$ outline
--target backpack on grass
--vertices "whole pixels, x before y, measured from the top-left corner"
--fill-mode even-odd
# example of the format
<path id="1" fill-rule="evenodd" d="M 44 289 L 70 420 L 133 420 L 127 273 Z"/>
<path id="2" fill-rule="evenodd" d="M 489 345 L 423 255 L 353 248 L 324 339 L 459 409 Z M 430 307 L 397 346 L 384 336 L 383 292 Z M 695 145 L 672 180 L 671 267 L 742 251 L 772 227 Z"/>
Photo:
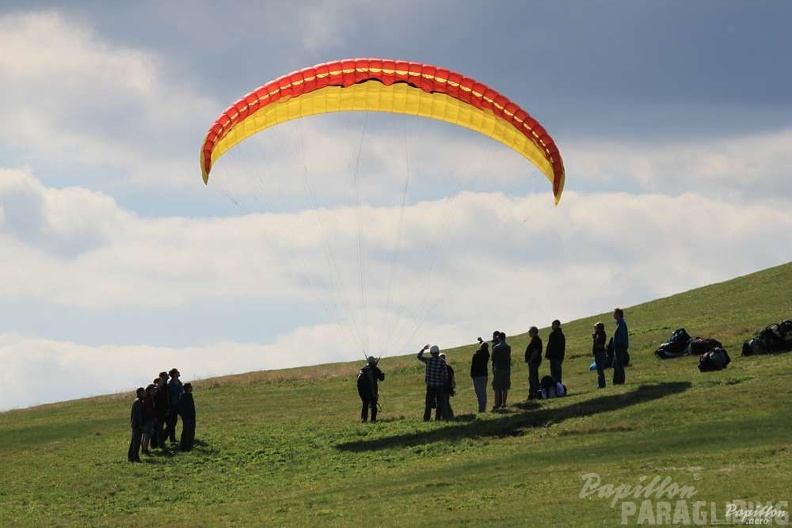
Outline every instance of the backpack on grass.
<path id="1" fill-rule="evenodd" d="M 706 352 L 699 357 L 699 362 L 698 367 L 701 372 L 707 372 L 723 370 L 731 361 L 729 356 L 725 349 L 719 347 L 707 352 Z"/>

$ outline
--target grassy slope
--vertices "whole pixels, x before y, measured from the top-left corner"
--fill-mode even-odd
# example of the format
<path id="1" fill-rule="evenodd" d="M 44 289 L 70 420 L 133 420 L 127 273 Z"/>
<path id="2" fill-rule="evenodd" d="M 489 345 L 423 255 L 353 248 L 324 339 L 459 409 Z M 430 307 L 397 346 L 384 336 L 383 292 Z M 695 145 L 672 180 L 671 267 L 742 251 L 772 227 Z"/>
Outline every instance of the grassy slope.
<path id="1" fill-rule="evenodd" d="M 564 378 L 572 393 L 567 398 L 530 405 L 522 402 L 528 385 L 522 357 L 526 336 L 511 338 L 515 363 L 510 407 L 504 412 L 474 416 L 475 400 L 467 375 L 472 346 L 447 352 L 458 373 L 458 392 L 453 401 L 459 420 L 452 423 L 422 423 L 422 365 L 411 355 L 381 360 L 387 378 L 381 387 L 383 412 L 380 424 L 358 424 L 359 403 L 353 383 L 358 364 L 337 364 L 196 381 L 199 445 L 193 453 L 164 452 L 137 466 L 126 463 L 127 419 L 131 395 L 116 395 L 0 413 L 0 526 L 147 525 L 195 526 L 330 525 L 385 525 L 612 526 L 620 523 L 620 504 L 611 509 L 608 498 L 580 497 L 584 473 L 598 472 L 604 484 L 637 484 L 641 476 L 671 478 L 678 484 L 696 487 L 696 500 L 715 501 L 722 512 L 728 500 L 789 501 L 791 414 L 789 410 L 792 354 L 741 358 L 740 344 L 762 326 L 792 317 L 792 263 L 776 268 L 627 309 L 633 361 L 625 386 L 596 390 L 595 376 L 588 371 L 591 326 L 598 318 L 613 326 L 608 313 L 563 325 L 569 345 Z M 694 357 L 657 361 L 652 351 L 681 325 L 693 334 L 723 341 L 734 362 L 723 372 L 699 374 Z"/>

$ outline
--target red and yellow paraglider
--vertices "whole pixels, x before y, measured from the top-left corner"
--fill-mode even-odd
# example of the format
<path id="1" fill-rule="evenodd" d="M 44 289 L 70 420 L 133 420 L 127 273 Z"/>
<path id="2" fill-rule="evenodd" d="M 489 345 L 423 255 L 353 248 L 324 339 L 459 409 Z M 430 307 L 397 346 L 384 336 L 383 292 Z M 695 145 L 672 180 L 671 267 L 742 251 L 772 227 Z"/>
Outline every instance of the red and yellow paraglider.
<path id="1" fill-rule="evenodd" d="M 368 58 L 358 58 L 325 63 L 288 74 L 267 83 L 244 96 L 223 112 L 210 128 L 201 149 L 200 158 L 203 180 L 207 183 L 211 169 L 220 156 L 249 136 L 286 121 L 317 114 L 346 111 L 370 111 L 400 113 L 441 120 L 479 132 L 496 140 L 513 149 L 532 162 L 551 182 L 556 204 L 561 199 L 565 178 L 563 162 L 556 144 L 543 127 L 524 110 L 504 96 L 480 82 L 444 68 L 413 62 Z"/>

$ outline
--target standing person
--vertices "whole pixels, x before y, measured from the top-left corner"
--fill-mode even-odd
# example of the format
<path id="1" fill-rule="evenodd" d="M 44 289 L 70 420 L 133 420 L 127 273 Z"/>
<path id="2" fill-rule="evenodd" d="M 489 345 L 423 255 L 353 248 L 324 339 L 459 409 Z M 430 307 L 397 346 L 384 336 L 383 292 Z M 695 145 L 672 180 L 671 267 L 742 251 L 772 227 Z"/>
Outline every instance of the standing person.
<path id="1" fill-rule="evenodd" d="M 141 462 L 140 455 L 140 451 L 143 428 L 143 399 L 145 395 L 145 390 L 142 386 L 136 389 L 136 398 L 132 403 L 130 415 L 131 437 L 128 453 L 128 462 Z"/>
<path id="2" fill-rule="evenodd" d="M 150 441 L 150 448 L 156 448 L 160 447 L 160 440 L 159 431 L 161 422 L 159 418 L 157 399 L 160 393 L 159 387 L 159 378 L 155 378 L 152 382 L 152 384 L 155 388 L 152 394 L 154 406 L 154 417 L 152 431 Z"/>
<path id="3" fill-rule="evenodd" d="M 170 398 L 167 386 L 168 375 L 167 372 L 161 372 L 158 377 L 154 381 L 158 388 L 154 396 L 154 400 L 157 419 L 155 423 L 155 431 L 152 440 L 152 447 L 165 448 L 168 434 L 168 420 L 170 405 Z M 156 444 L 153 442 L 156 438 Z"/>
<path id="4" fill-rule="evenodd" d="M 616 328 L 614 332 L 613 339 L 614 356 L 613 357 L 613 385 L 625 384 L 625 375 L 624 368 L 625 356 L 628 350 L 629 346 L 628 329 L 626 321 L 624 319 L 624 311 L 620 308 L 616 308 L 613 313 L 613 317 L 616 322 Z"/>
<path id="5" fill-rule="evenodd" d="M 487 393 L 488 365 L 490 356 L 488 343 L 483 341 L 479 336 L 480 346 L 473 355 L 471 362 L 470 375 L 473 381 L 473 384 L 478 404 L 478 412 L 485 412 L 487 403 Z"/>
<path id="6" fill-rule="evenodd" d="M 424 421 L 430 420 L 432 406 L 436 405 L 436 412 L 435 419 L 438 420 L 442 419 L 443 405 L 443 390 L 447 377 L 447 370 L 445 361 L 439 357 L 440 351 L 439 347 L 435 344 L 430 347 L 427 343 L 418 353 L 417 358 L 425 364 L 425 381 L 426 385 L 425 408 L 423 417 Z M 430 352 L 430 357 L 426 358 L 423 353 L 428 349 Z"/>
<path id="7" fill-rule="evenodd" d="M 180 413 L 179 407 L 181 394 L 183 393 L 183 386 L 180 380 L 180 373 L 177 368 L 172 368 L 169 372 L 170 379 L 167 383 L 168 391 L 170 399 L 170 407 L 168 419 L 168 434 L 170 442 L 177 442 L 175 434 L 176 425 L 178 421 L 178 417 Z"/>
<path id="8" fill-rule="evenodd" d="M 384 381 L 385 377 L 383 372 L 378 367 L 376 358 L 372 356 L 368 356 L 366 365 L 360 369 L 357 379 L 357 387 L 359 395 L 362 401 L 361 422 L 368 422 L 369 407 L 371 411 L 371 422 L 376 422 L 377 418 L 378 404 L 378 381 Z"/>
<path id="9" fill-rule="evenodd" d="M 511 349 L 506 340 L 506 334 L 502 332 L 498 332 L 497 339 L 492 349 L 491 358 L 492 362 L 493 380 L 492 384 L 494 391 L 494 405 L 493 410 L 505 407 L 507 403 L 508 390 L 510 389 Z"/>
<path id="10" fill-rule="evenodd" d="M 594 330 L 592 336 L 593 343 L 592 350 L 597 371 L 598 379 L 598 388 L 605 388 L 606 384 L 606 380 L 604 370 L 606 367 L 607 357 L 606 342 L 607 338 L 604 323 L 598 321 L 594 326 Z"/>
<path id="11" fill-rule="evenodd" d="M 151 384 L 146 387 L 143 400 L 143 426 L 141 447 L 144 455 L 151 455 L 149 448 L 154 432 L 154 427 L 156 419 L 156 412 L 154 400 L 154 394 L 156 389 L 155 385 Z"/>
<path id="12" fill-rule="evenodd" d="M 193 388 L 191 383 L 187 383 L 183 385 L 183 391 L 180 396 L 180 402 L 179 407 L 182 419 L 182 429 L 180 439 L 180 451 L 191 451 L 193 447 L 196 427 L 196 414 L 193 396 Z"/>
<path id="13" fill-rule="evenodd" d="M 539 368 L 541 364 L 543 344 L 539 336 L 537 327 L 531 326 L 528 333 L 530 339 L 525 352 L 525 361 L 528 365 L 529 377 L 529 389 L 528 400 L 541 399 L 541 389 L 539 375 Z"/>
<path id="14" fill-rule="evenodd" d="M 455 381 L 454 370 L 449 363 L 445 354 L 441 352 L 440 357 L 446 362 L 447 378 L 443 389 L 444 395 L 443 401 L 444 407 L 442 415 L 445 420 L 454 420 L 454 415 L 451 403 L 451 397 L 455 396 L 455 388 L 456 384 Z"/>
<path id="15" fill-rule="evenodd" d="M 559 320 L 554 320 L 551 325 L 551 331 L 548 337 L 548 341 L 545 353 L 545 358 L 549 360 L 550 366 L 550 375 L 557 383 L 562 383 L 562 365 L 565 355 L 565 337 L 561 329 L 561 325 Z"/>

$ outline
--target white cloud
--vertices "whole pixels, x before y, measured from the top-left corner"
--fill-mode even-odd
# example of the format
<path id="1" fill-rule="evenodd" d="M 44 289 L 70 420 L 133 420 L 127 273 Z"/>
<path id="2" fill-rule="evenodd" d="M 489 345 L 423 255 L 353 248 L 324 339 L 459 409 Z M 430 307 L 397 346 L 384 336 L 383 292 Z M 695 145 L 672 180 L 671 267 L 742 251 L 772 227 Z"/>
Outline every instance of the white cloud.
<path id="1" fill-rule="evenodd" d="M 261 213 L 229 218 L 142 218 L 119 208 L 110 197 L 80 188 L 49 189 L 23 171 L 6 171 L 0 197 L 5 257 L 0 265 L 3 277 L 14 277 L 4 287 L 10 296 L 77 306 L 180 306 L 201 300 L 265 299 L 305 299 L 316 293 L 305 285 L 348 285 L 339 295 L 353 297 L 359 289 L 361 265 L 371 276 L 364 285 L 371 301 L 383 296 L 389 280 L 398 280 L 399 289 L 390 294 L 395 302 L 404 303 L 423 287 L 414 276 L 459 279 L 449 271 L 462 268 L 475 281 L 486 283 L 487 270 L 499 264 L 520 267 L 520 273 L 532 272 L 539 281 L 549 268 L 557 272 L 582 259 L 588 269 L 597 264 L 610 267 L 617 258 L 621 268 L 646 271 L 671 258 L 683 275 L 708 264 L 723 274 L 722 251 L 733 251 L 728 269 L 755 262 L 768 225 L 783 238 L 791 217 L 783 204 L 734 203 L 690 193 L 676 195 L 581 194 L 568 192 L 561 206 L 554 207 L 546 194 L 510 197 L 491 193 L 462 193 L 451 199 L 400 207 L 351 206 L 298 213 Z M 784 262 L 784 243 L 761 249 L 765 262 Z M 657 269 L 649 283 L 674 278 L 673 270 Z M 696 276 L 711 276 L 709 272 L 695 271 Z"/>
<path id="2" fill-rule="evenodd" d="M 11 238 L 17 243 L 48 252 L 65 255 L 76 255 L 108 242 L 117 235 L 127 213 L 120 211 L 111 197 L 88 189 L 77 187 L 58 189 L 46 187 L 31 175 L 28 170 L 0 170 L 0 210 L 2 214 L 2 234 Z"/>
<path id="3" fill-rule="evenodd" d="M 663 142 L 649 142 L 637 139 L 633 142 L 624 144 L 586 142 L 569 145 L 564 151 L 568 161 L 568 186 L 575 188 L 582 182 L 604 183 L 610 188 L 629 188 L 633 191 L 636 184 L 642 191 L 676 195 L 687 192 L 695 192 L 707 196 L 716 196 L 733 202 L 748 201 L 755 202 L 780 201 L 788 204 L 792 198 L 792 192 L 788 192 L 788 184 L 792 170 L 792 129 L 715 139 L 709 138 L 690 139 L 680 144 L 667 139 Z"/>
<path id="4" fill-rule="evenodd" d="M 4 87 L 4 95 L 0 102 L 0 141 L 33 156 L 45 156 L 62 162 L 119 170 L 129 174 L 132 181 L 187 186 L 198 178 L 187 178 L 184 174 L 196 174 L 198 137 L 185 137 L 184 131 L 192 123 L 197 131 L 202 116 L 212 115 L 217 109 L 211 102 L 168 80 L 164 66 L 157 56 L 137 50 L 124 48 L 99 39 L 92 29 L 82 21 L 53 11 L 0 16 L 0 82 Z M 189 145 L 190 140 L 195 142 L 194 153 L 188 158 L 163 151 L 164 146 Z"/>

